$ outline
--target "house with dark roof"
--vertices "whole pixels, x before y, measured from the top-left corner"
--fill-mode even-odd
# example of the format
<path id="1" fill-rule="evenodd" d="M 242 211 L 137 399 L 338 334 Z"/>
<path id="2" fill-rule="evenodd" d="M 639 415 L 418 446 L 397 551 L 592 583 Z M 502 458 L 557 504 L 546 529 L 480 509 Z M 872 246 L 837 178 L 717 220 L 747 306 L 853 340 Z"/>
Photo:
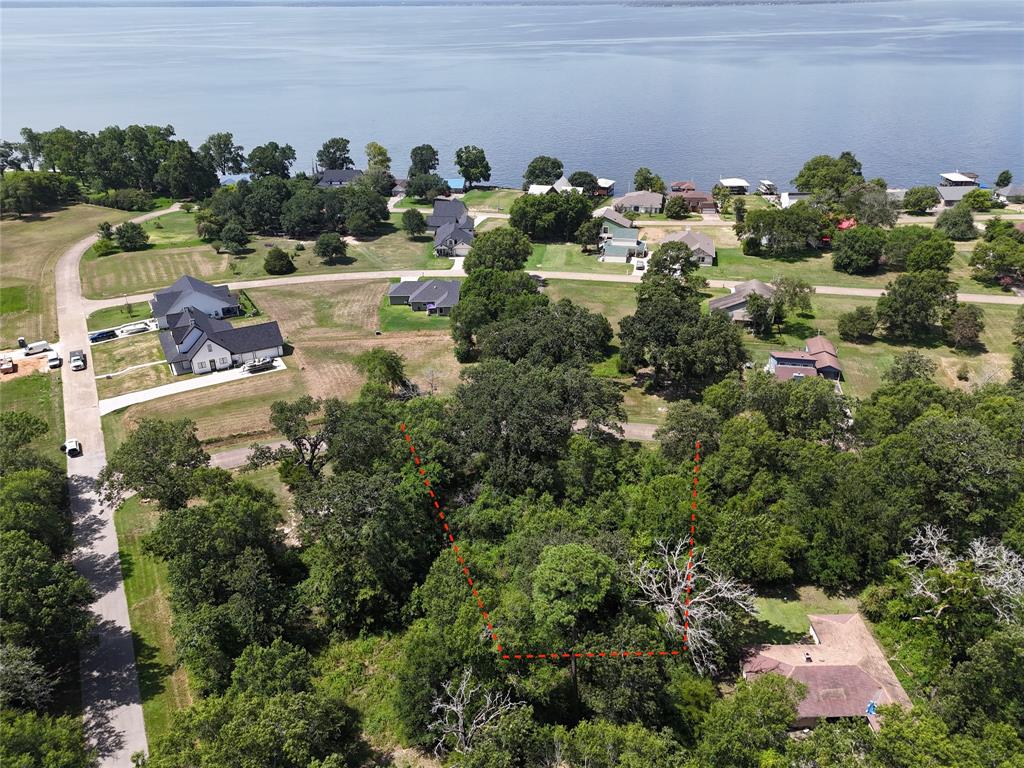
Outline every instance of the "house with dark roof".
<path id="1" fill-rule="evenodd" d="M 725 312 L 735 322 L 746 323 L 750 321 L 750 317 L 746 310 L 747 301 L 749 296 L 755 293 L 767 299 L 773 298 L 775 291 L 774 287 L 760 280 L 755 279 L 742 282 L 733 287 L 731 293 L 724 296 L 712 298 L 709 302 L 709 311 Z"/>
<path id="2" fill-rule="evenodd" d="M 346 186 L 354 182 L 363 175 L 363 171 L 356 169 L 328 169 L 321 172 L 317 181 L 316 186 L 320 188 L 338 188 Z"/>
<path id="3" fill-rule="evenodd" d="M 940 185 L 935 188 L 939 194 L 942 206 L 947 207 L 953 207 L 977 187 L 972 185 Z"/>
<path id="4" fill-rule="evenodd" d="M 475 239 L 474 222 L 471 216 L 467 213 L 455 221 L 442 224 L 435 230 L 434 247 L 435 255 L 439 257 L 462 257 L 467 256 Z"/>
<path id="5" fill-rule="evenodd" d="M 431 279 L 424 281 L 403 281 L 391 286 L 388 293 L 390 305 L 409 305 L 413 311 L 421 311 L 442 316 L 450 316 L 451 309 L 458 303 L 461 285 L 459 281 Z"/>
<path id="6" fill-rule="evenodd" d="M 1012 202 L 1019 202 L 1024 201 L 1024 184 L 1012 184 L 1002 187 L 995 188 L 995 195 L 998 200 L 1003 203 Z"/>
<path id="7" fill-rule="evenodd" d="M 428 229 L 435 230 L 445 224 L 457 222 L 468 214 L 468 208 L 461 200 L 452 198 L 438 198 L 434 200 L 432 213 L 427 217 L 426 221 Z"/>
<path id="8" fill-rule="evenodd" d="M 284 341 L 276 321 L 234 327 L 224 320 L 209 316 L 202 311 L 187 307 L 168 316 L 166 330 L 160 331 L 159 340 L 168 364 L 175 375 L 190 373 L 198 374 L 227 369 L 260 358 L 274 358 L 283 355 Z"/>
<path id="9" fill-rule="evenodd" d="M 149 302 L 152 315 L 157 321 L 158 328 L 168 328 L 167 316 L 180 312 L 187 308 L 193 308 L 213 318 L 221 318 L 235 316 L 241 312 L 237 296 L 231 293 L 226 285 L 216 286 L 185 274 L 168 288 L 156 291 Z"/>
<path id="10" fill-rule="evenodd" d="M 598 248 L 601 260 L 614 262 L 627 263 L 647 255 L 647 243 L 639 238 L 639 233 L 631 220 L 611 207 L 604 207 L 596 210 L 593 215 L 601 220 L 602 224 Z"/>
<path id="11" fill-rule="evenodd" d="M 769 359 L 765 369 L 780 381 L 818 376 L 835 381 L 841 380 L 843 376 L 842 368 L 835 346 L 824 336 L 820 335 L 808 338 L 803 351 L 773 351 L 769 353 Z"/>
<path id="12" fill-rule="evenodd" d="M 709 235 L 701 232 L 695 232 L 688 228 L 681 232 L 670 233 L 662 238 L 661 243 L 676 242 L 681 242 L 687 245 L 693 254 L 692 260 L 701 267 L 714 266 L 716 257 L 716 248 L 712 239 Z"/>
<path id="13" fill-rule="evenodd" d="M 664 203 L 664 195 L 656 192 L 646 191 L 633 191 L 615 200 L 613 207 L 620 212 L 630 211 L 639 213 L 656 214 L 662 211 Z"/>
<path id="14" fill-rule="evenodd" d="M 809 642 L 781 645 L 764 645 L 757 647 L 741 668 L 743 677 L 748 680 L 767 673 L 778 674 L 806 685 L 806 694 L 798 706 L 794 728 L 809 728 L 824 720 L 829 721 L 851 718 L 866 718 L 870 727 L 878 731 L 879 725 L 876 708 L 885 705 L 898 705 L 908 709 L 912 704 L 867 625 L 859 614 L 838 614 L 834 615 L 809 615 Z"/>

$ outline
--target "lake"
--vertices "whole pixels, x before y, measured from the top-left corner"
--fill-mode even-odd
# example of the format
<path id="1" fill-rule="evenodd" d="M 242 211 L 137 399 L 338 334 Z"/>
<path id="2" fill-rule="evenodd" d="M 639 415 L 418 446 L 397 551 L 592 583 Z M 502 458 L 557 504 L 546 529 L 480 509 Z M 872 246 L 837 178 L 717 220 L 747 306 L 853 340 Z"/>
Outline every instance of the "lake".
<path id="1" fill-rule="evenodd" d="M 285 6 L 183 4 L 57 7 L 28 3 L 2 7 L 0 134 L 12 140 L 23 125 L 43 130 L 60 124 L 93 131 L 112 123 L 170 124 L 195 144 L 213 131 L 230 130 L 246 148 L 268 140 L 291 143 L 300 157 L 294 170 L 307 170 L 323 138 L 349 136 L 359 161 L 366 141 L 375 140 L 389 148 L 397 175 L 405 174 L 410 146 L 430 142 L 442 152 L 441 172 L 454 176 L 453 149 L 469 142 L 486 148 L 496 182 L 517 185 L 530 158 L 543 152 L 563 159 L 567 172 L 583 169 L 618 180 L 624 192 L 637 166 L 648 165 L 668 180 L 693 178 L 706 187 L 723 175 L 773 179 L 784 188 L 808 156 L 850 149 L 863 161 L 865 176 L 882 176 L 895 186 L 934 182 L 939 171 L 975 170 L 988 184 L 1003 167 L 1024 174 L 1024 4 L 1016 0 L 916 0 L 895 2 L 752 5 L 632 6 L 608 4 L 557 5 Z"/>

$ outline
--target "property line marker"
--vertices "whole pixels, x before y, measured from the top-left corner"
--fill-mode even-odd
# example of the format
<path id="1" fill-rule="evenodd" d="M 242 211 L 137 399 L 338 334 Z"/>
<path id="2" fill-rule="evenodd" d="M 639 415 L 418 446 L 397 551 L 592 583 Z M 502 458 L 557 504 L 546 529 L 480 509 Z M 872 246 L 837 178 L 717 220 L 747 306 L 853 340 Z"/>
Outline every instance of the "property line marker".
<path id="1" fill-rule="evenodd" d="M 461 554 L 450 528 L 438 496 L 432 488 L 429 478 L 424 477 L 422 482 L 430 498 L 438 520 L 444 532 L 442 536 L 455 554 L 460 567 L 483 619 L 496 651 L 502 660 L 558 660 L 576 658 L 648 658 L 680 655 L 688 649 L 689 607 L 691 600 L 698 487 L 701 456 L 701 444 L 698 440 L 695 446 L 691 511 L 691 522 L 688 541 L 689 553 L 686 569 L 684 608 L 684 630 L 681 650 L 666 650 L 580 652 L 552 651 L 545 653 L 510 653 L 502 646 L 483 601 L 480 597 L 469 568 Z M 420 476 L 425 476 L 426 472 L 404 421 L 398 426 L 410 450 L 410 455 Z"/>

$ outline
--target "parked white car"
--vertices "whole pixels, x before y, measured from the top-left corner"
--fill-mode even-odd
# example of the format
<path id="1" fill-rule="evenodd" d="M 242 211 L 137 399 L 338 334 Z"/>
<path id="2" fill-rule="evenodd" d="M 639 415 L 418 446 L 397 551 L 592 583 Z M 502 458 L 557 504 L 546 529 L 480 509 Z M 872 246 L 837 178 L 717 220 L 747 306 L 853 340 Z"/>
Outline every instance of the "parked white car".
<path id="1" fill-rule="evenodd" d="M 51 348 L 47 353 L 47 364 L 50 369 L 55 369 L 61 367 L 63 361 L 58 351 Z"/>
<path id="2" fill-rule="evenodd" d="M 275 366 L 275 362 L 273 358 L 258 358 L 243 364 L 242 369 L 243 373 L 254 373 L 272 370 Z"/>
<path id="3" fill-rule="evenodd" d="M 76 371 L 84 370 L 87 366 L 87 360 L 84 351 L 80 350 L 72 350 L 69 354 L 69 361 L 71 370 Z"/>
<path id="4" fill-rule="evenodd" d="M 136 323 L 121 327 L 118 331 L 119 335 L 124 336 L 137 334 L 147 332 L 151 329 L 148 323 Z"/>
<path id="5" fill-rule="evenodd" d="M 82 444 L 76 439 L 68 439 L 61 445 L 60 450 L 68 456 L 73 457 L 80 456 L 82 453 Z"/>

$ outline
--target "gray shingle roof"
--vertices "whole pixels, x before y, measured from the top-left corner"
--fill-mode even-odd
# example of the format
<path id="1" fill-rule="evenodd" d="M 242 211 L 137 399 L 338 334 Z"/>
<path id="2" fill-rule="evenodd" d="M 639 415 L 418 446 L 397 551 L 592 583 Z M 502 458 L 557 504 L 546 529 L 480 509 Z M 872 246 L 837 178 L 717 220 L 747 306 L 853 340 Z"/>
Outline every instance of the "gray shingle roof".
<path id="1" fill-rule="evenodd" d="M 708 253 L 714 254 L 716 251 L 714 243 L 711 237 L 705 233 L 688 230 L 667 235 L 661 240 L 662 243 L 669 242 L 681 242 L 685 244 L 692 250 L 696 250 L 699 248 Z"/>
<path id="2" fill-rule="evenodd" d="M 757 279 L 754 279 L 737 284 L 731 293 L 724 296 L 713 298 L 709 301 L 709 310 L 729 311 L 731 307 L 744 302 L 747 296 L 752 293 L 756 293 L 766 298 L 771 298 L 776 291 L 773 287 Z"/>
<path id="3" fill-rule="evenodd" d="M 189 275 L 184 275 L 167 288 L 154 292 L 154 298 L 150 302 L 153 315 L 159 317 L 165 315 L 177 306 L 189 306 L 188 296 L 195 294 L 201 294 L 223 302 L 227 306 L 237 306 L 238 302 L 231 294 L 227 286 L 216 286 L 205 282 Z"/>
<path id="4" fill-rule="evenodd" d="M 284 342 L 277 321 L 234 327 L 222 320 L 212 318 L 189 307 L 182 312 L 168 316 L 169 329 L 160 333 L 160 342 L 168 363 L 191 359 L 193 351 L 208 340 L 218 344 L 234 355 L 282 346 Z M 187 347 L 181 348 L 187 342 Z"/>
<path id="5" fill-rule="evenodd" d="M 434 242 L 437 247 L 449 239 L 453 239 L 458 243 L 463 243 L 469 245 L 473 243 L 475 236 L 473 220 L 468 214 L 464 214 L 458 221 L 445 223 L 441 225 L 436 229 Z"/>
<path id="6" fill-rule="evenodd" d="M 418 283 L 421 287 L 411 295 L 409 299 L 410 303 L 430 303 L 439 308 L 446 307 L 452 307 L 458 303 L 460 292 L 460 283 L 457 281 L 435 280 Z"/>
<path id="7" fill-rule="evenodd" d="M 628 206 L 655 207 L 659 207 L 663 204 L 664 196 L 659 193 L 648 191 L 634 191 L 622 196 L 617 202 L 617 205 Z"/>
<path id="8" fill-rule="evenodd" d="M 433 212 L 427 218 L 427 226 L 435 229 L 447 223 L 457 222 L 468 213 L 468 209 L 462 201 L 457 199 L 443 198 L 439 198 L 434 201 Z"/>
<path id="9" fill-rule="evenodd" d="M 354 181 L 363 175 L 363 171 L 356 169 L 329 169 L 323 171 L 317 183 L 317 187 L 328 187 L 343 186 Z"/>
<path id="10" fill-rule="evenodd" d="M 940 186 L 936 187 L 941 199 L 945 202 L 958 202 L 967 194 L 979 188 L 974 186 Z"/>

